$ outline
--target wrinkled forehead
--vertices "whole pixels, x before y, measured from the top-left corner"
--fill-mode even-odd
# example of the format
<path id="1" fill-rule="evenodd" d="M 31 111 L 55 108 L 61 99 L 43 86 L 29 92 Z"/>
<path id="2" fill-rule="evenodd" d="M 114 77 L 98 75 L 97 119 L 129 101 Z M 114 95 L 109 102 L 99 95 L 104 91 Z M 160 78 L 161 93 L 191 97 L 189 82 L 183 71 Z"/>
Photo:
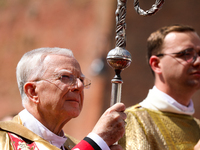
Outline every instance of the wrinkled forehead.
<path id="1" fill-rule="evenodd" d="M 54 74 L 59 73 L 64 70 L 66 70 L 70 72 L 76 76 L 82 76 L 81 68 L 80 65 L 77 60 L 73 57 L 61 55 L 48 55 L 44 60 L 44 66 L 46 69 L 46 73 L 49 73 Z"/>

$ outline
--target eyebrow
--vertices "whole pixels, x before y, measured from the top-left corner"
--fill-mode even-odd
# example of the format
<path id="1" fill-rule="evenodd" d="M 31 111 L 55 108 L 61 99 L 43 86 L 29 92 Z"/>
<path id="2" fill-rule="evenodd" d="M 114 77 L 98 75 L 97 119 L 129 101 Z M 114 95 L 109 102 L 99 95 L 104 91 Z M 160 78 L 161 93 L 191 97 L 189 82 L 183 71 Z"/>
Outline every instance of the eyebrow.
<path id="1" fill-rule="evenodd" d="M 71 71 L 66 69 L 62 69 L 57 72 L 58 73 L 63 72 L 74 73 Z"/>
<path id="2" fill-rule="evenodd" d="M 184 53 L 186 51 L 190 50 L 194 50 L 194 48 L 190 47 L 192 48 L 188 48 L 175 53 L 174 54 Z"/>
<path id="3" fill-rule="evenodd" d="M 62 73 L 67 72 L 75 75 L 75 73 L 69 70 L 65 69 L 62 69 L 57 72 L 55 72 L 56 75 L 61 73 L 64 72 Z M 85 78 L 85 75 L 81 73 L 80 77 L 83 78 Z M 76 70 L 75 68 L 74 70 Z"/>

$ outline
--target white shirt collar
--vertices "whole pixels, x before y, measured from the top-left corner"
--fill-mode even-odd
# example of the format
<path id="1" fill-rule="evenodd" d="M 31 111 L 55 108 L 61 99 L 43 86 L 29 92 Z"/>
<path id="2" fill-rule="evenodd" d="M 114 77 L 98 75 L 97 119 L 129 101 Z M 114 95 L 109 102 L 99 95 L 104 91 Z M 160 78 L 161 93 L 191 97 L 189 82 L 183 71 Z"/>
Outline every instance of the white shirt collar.
<path id="1" fill-rule="evenodd" d="M 155 91 L 158 95 L 158 96 L 163 98 L 161 99 L 169 103 L 178 108 L 182 111 L 190 111 L 194 109 L 193 102 L 191 99 L 188 107 L 183 105 L 179 103 L 174 99 L 172 97 L 161 91 L 155 86 L 153 87 L 153 91 Z"/>
<path id="2" fill-rule="evenodd" d="M 163 111 L 176 113 L 189 115 L 193 115 L 195 111 L 194 108 L 192 100 L 191 99 L 188 107 L 187 107 L 179 103 L 174 99 L 165 93 L 156 88 L 156 86 L 154 86 L 153 89 L 149 90 L 149 93 L 146 99 L 140 103 L 141 106 L 147 108 L 157 110 Z"/>
<path id="3" fill-rule="evenodd" d="M 68 138 L 64 136 L 64 134 L 63 130 L 61 131 L 60 136 L 57 135 L 52 132 L 48 129 L 42 124 L 31 114 L 25 109 L 23 110 L 19 113 L 20 119 L 21 119 L 24 126 L 39 136 L 53 145 L 59 148 L 64 144 L 67 139 Z"/>

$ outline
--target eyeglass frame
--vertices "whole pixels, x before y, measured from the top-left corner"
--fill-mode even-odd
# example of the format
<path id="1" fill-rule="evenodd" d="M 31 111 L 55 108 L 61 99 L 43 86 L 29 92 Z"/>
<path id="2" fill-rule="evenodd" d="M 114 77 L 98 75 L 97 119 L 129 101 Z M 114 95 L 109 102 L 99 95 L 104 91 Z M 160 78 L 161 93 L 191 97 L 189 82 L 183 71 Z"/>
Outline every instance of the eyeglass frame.
<path id="1" fill-rule="evenodd" d="M 68 75 L 61 75 L 57 74 L 56 77 L 56 79 L 61 80 L 65 77 L 63 76 L 71 76 L 72 78 L 72 80 L 70 84 L 69 83 L 69 87 L 72 86 L 77 85 L 77 79 L 78 79 L 83 83 L 84 89 L 89 89 L 91 84 L 91 80 L 87 78 L 84 76 L 83 78 L 83 75 L 81 79 L 81 77 L 77 77 L 72 74 Z M 38 82 L 44 80 L 45 81 L 52 82 L 47 79 L 36 79 L 38 80 L 34 80 L 34 82 Z M 84 84 L 84 82 L 86 83 L 88 84 Z M 51 79 L 50 77 L 49 79 Z"/>
<path id="2" fill-rule="evenodd" d="M 198 56 L 200 56 L 200 51 L 198 52 L 193 48 L 188 48 L 179 52 L 173 53 L 161 53 L 154 56 L 161 57 L 165 55 L 171 55 L 173 54 L 178 55 L 182 55 L 180 56 L 176 56 L 174 57 L 179 57 L 184 56 L 184 60 L 188 63 L 193 63 L 195 62 Z M 194 52 L 194 56 L 192 56 L 192 61 L 190 61 L 188 62 L 187 58 L 186 57 L 187 51 L 189 51 L 189 50 Z"/>
<path id="3" fill-rule="evenodd" d="M 77 76 L 71 75 L 73 76 L 73 80 L 71 84 L 71 85 L 68 86 L 73 86 L 77 84 L 77 79 L 78 79 L 83 83 L 84 89 L 89 89 L 91 84 L 91 80 L 85 77 L 82 79 L 79 77 L 75 77 Z M 66 75 L 60 75 L 62 76 L 58 76 L 58 79 L 62 79 L 63 77 L 64 76 Z M 88 84 L 85 85 L 84 82 Z"/>

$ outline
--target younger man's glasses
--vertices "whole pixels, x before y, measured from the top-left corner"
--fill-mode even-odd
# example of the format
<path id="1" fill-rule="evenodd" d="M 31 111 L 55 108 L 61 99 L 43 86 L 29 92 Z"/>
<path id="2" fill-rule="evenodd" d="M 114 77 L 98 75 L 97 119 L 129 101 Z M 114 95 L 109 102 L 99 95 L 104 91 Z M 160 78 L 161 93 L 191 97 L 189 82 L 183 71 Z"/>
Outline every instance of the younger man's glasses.
<path id="1" fill-rule="evenodd" d="M 199 55 L 200 57 L 200 51 L 198 52 L 192 48 L 190 48 L 176 53 L 163 53 L 155 55 L 158 57 L 161 57 L 165 55 L 175 55 L 175 57 L 183 57 L 185 61 L 187 61 L 189 63 L 194 63 L 196 60 Z"/>

